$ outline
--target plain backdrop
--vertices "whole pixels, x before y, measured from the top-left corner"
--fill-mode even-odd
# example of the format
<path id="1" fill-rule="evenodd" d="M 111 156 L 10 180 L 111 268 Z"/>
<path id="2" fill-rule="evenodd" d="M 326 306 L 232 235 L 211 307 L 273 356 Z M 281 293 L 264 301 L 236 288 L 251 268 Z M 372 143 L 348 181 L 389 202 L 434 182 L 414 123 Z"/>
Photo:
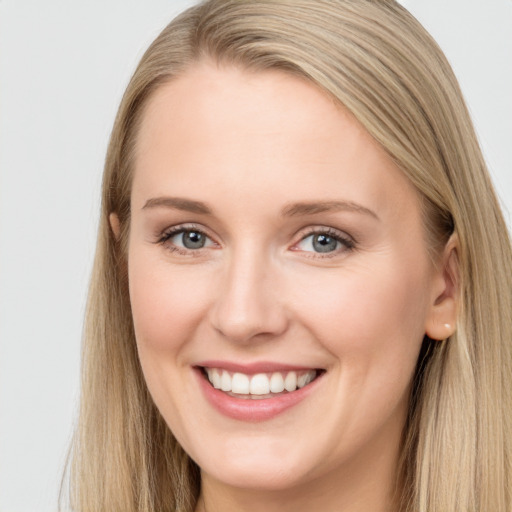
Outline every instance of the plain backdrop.
<path id="1" fill-rule="evenodd" d="M 0 512 L 48 512 L 56 510 L 58 488 L 75 417 L 78 394 L 80 345 L 86 290 L 94 249 L 101 174 L 108 137 L 122 92 L 144 49 L 175 14 L 195 2 L 187 0 L 0 0 Z M 440 43 L 458 75 L 504 208 L 512 211 L 512 0 L 403 0 L 404 5 L 414 13 Z"/>

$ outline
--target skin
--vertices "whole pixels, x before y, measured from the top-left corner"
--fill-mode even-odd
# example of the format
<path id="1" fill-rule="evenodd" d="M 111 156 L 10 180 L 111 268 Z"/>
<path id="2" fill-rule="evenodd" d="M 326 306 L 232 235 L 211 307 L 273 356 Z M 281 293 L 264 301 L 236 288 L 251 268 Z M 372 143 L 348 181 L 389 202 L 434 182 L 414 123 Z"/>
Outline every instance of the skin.
<path id="1" fill-rule="evenodd" d="M 147 107 L 139 133 L 131 202 L 132 210 L 128 252 L 129 288 L 140 360 L 151 396 L 179 442 L 202 469 L 202 491 L 197 511 L 394 511 L 395 478 L 401 435 L 407 411 L 410 385 L 424 333 L 439 340 L 451 334 L 455 313 L 453 266 L 454 243 L 450 242 L 436 266 L 429 259 L 417 191 L 357 121 L 312 84 L 279 71 L 253 72 L 201 62 L 155 92 Z M 192 367 L 209 358 L 245 363 L 271 361 L 327 370 L 312 392 L 297 405 L 275 417 L 261 422 L 239 421 L 222 415 L 205 398 Z M 201 230 L 207 237 L 204 248 L 187 250 L 179 233 L 162 240 L 171 228 Z M 318 253 L 312 243 L 312 229 L 341 239 L 330 253 Z M 185 209 L 153 200 L 166 196 L 207 204 L 210 213 Z M 290 204 L 341 201 L 345 207 L 314 212 L 298 208 L 290 215 Z M 111 215 L 113 231 L 119 233 L 118 217 Z"/>

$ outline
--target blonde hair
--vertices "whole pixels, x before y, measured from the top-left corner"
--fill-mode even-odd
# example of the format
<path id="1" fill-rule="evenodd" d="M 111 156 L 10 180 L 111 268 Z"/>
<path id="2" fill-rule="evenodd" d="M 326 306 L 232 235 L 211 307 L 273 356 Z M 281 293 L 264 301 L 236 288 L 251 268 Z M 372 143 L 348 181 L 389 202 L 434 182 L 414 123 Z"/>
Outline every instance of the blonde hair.
<path id="1" fill-rule="evenodd" d="M 404 8 L 392 0 L 211 0 L 185 11 L 165 28 L 144 55 L 126 91 L 115 122 L 105 164 L 100 229 L 88 304 L 83 352 L 82 393 L 79 421 L 72 449 L 70 497 L 74 510 L 140 512 L 193 511 L 199 492 L 199 470 L 178 444 L 149 397 L 138 360 L 127 288 L 125 249 L 130 217 L 130 186 L 138 127 L 149 97 L 161 84 L 173 79 L 202 58 L 254 70 L 279 69 L 310 80 L 346 107 L 389 154 L 421 193 L 431 249 L 439 250 L 454 231 L 458 238 L 460 308 L 456 334 L 443 342 L 425 342 L 425 352 L 418 364 L 408 421 L 404 429 L 401 489 L 403 510 L 418 512 L 510 512 L 512 508 L 512 254 L 509 236 L 457 81 L 441 50 L 423 28 Z M 120 242 L 112 236 L 108 216 L 116 211 L 122 224 Z"/>

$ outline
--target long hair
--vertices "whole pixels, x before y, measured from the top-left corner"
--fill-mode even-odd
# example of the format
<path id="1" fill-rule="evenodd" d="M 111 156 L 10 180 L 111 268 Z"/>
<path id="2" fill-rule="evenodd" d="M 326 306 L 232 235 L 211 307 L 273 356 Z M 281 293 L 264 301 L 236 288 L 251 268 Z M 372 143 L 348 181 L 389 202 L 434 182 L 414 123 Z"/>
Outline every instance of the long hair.
<path id="1" fill-rule="evenodd" d="M 442 51 L 414 17 L 393 0 L 210 0 L 188 10 L 172 21 L 149 47 L 129 83 L 116 117 L 105 164 L 99 234 L 88 303 L 83 349 L 82 390 L 79 420 L 71 452 L 70 473 L 70 497 L 73 509 L 83 512 L 193 511 L 199 492 L 199 471 L 174 438 L 149 396 L 138 360 L 127 287 L 126 241 L 130 226 L 130 189 L 138 128 L 148 99 L 160 85 L 170 81 L 204 58 L 252 70 L 279 69 L 310 81 L 347 108 L 389 155 L 420 192 L 429 247 L 435 254 L 454 232 L 458 238 L 459 306 L 456 334 L 441 342 L 425 341 L 425 355 L 418 364 L 408 420 L 404 428 L 400 474 L 402 509 L 411 512 L 511 512 L 512 504 L 512 252 L 509 236 L 457 81 Z M 109 228 L 109 214 L 114 211 L 120 219 L 121 235 L 117 240 Z"/>

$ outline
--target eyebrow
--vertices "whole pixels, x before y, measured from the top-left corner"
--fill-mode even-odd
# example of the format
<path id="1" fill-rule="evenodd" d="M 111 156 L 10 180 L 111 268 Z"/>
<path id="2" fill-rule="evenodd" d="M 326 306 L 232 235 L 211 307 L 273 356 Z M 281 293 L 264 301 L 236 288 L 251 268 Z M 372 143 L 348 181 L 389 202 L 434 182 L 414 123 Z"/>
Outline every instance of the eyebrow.
<path id="1" fill-rule="evenodd" d="M 314 201 L 312 202 L 302 202 L 287 204 L 281 211 L 282 216 L 287 217 L 310 215 L 327 212 L 346 211 L 359 213 L 367 215 L 379 220 L 379 218 L 375 212 L 363 206 L 353 202 L 347 201 Z M 212 215 L 212 210 L 206 203 L 179 197 L 166 197 L 158 197 L 147 200 L 142 209 L 156 208 L 161 207 L 170 208 L 197 214 Z"/>
<path id="2" fill-rule="evenodd" d="M 212 213 L 212 211 L 205 203 L 198 201 L 183 198 L 173 197 L 157 197 L 147 200 L 142 209 L 161 207 L 176 209 L 192 213 L 203 214 L 207 215 Z"/>
<path id="3" fill-rule="evenodd" d="M 320 213 L 328 212 L 345 211 L 359 213 L 367 215 L 379 220 L 378 215 L 373 211 L 359 204 L 348 201 L 316 201 L 312 202 L 302 202 L 290 204 L 284 207 L 281 215 L 289 217 L 305 215 L 312 215 Z"/>

